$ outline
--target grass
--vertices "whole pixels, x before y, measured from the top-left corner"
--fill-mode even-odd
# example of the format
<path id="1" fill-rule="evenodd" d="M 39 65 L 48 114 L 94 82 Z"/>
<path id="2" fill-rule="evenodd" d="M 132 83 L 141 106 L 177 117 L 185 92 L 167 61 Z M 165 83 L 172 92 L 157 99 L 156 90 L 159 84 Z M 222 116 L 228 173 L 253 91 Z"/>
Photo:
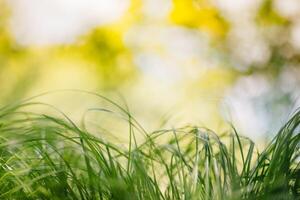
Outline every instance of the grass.
<path id="1" fill-rule="evenodd" d="M 0 199 L 89 199 L 160 200 L 183 199 L 187 200 L 210 199 L 300 199 L 300 168 L 299 164 L 300 118 L 300 111 L 296 112 L 290 119 L 278 132 L 274 138 L 263 151 L 259 152 L 252 141 L 238 135 L 234 128 L 224 135 L 218 135 L 208 129 L 195 126 L 189 126 L 173 129 L 164 129 L 153 132 L 147 132 L 127 110 L 114 102 L 102 96 L 97 96 L 106 101 L 119 110 L 119 114 L 128 122 L 128 129 L 124 130 L 129 136 L 129 144 L 125 147 L 88 131 L 83 124 L 77 124 L 69 119 L 64 113 L 57 111 L 61 116 L 34 113 L 27 110 L 37 105 L 47 106 L 51 109 L 56 109 L 49 105 L 28 101 L 6 106 L 0 109 Z M 135 139 L 139 133 L 145 138 L 140 143 Z M 113 112 L 107 109 L 94 109 L 101 112 Z"/>

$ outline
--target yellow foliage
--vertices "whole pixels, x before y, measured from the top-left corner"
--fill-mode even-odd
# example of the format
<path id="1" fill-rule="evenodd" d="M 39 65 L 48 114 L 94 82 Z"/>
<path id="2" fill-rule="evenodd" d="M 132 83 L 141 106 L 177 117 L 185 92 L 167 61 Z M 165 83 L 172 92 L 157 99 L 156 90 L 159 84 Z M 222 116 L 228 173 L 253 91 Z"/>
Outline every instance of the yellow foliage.
<path id="1" fill-rule="evenodd" d="M 217 9 L 211 5 L 208 1 L 203 1 L 197 2 L 193 0 L 173 0 L 173 9 L 170 15 L 171 21 L 177 24 L 199 29 L 208 33 L 214 36 L 221 37 L 225 35 L 228 29 L 228 25 L 225 21 L 220 15 Z"/>

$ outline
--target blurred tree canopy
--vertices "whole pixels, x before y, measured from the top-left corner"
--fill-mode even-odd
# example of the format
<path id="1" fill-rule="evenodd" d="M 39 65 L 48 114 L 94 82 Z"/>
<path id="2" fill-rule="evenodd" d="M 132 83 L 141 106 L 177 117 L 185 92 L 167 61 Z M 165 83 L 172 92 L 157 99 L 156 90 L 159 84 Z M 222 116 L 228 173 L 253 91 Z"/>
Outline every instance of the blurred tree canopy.
<path id="1" fill-rule="evenodd" d="M 300 4 L 294 0 L 265 0 L 261 1 L 207 0 L 132 0 L 129 7 L 120 19 L 112 23 L 96 27 L 77 38 L 76 42 L 46 46 L 22 45 L 16 41 L 10 28 L 11 8 L 7 1 L 0 0 L 0 88 L 2 92 L 0 98 L 1 103 L 21 98 L 30 92 L 31 88 L 38 87 L 42 79 L 46 79 L 49 71 L 63 68 L 67 62 L 69 66 L 67 76 L 73 77 L 72 72 L 79 69 L 87 70 L 90 77 L 83 79 L 79 76 L 79 85 L 96 76 L 96 89 L 118 89 L 128 84 L 139 85 L 138 80 L 149 76 L 153 78 L 154 82 L 161 82 L 160 86 L 174 83 L 175 93 L 180 88 L 189 91 L 187 99 L 193 96 L 199 97 L 199 93 L 204 94 L 209 98 L 219 98 L 218 103 L 222 103 L 229 91 L 229 95 L 235 94 L 235 90 L 247 91 L 248 84 L 266 83 L 265 89 L 260 98 L 264 99 L 262 105 L 267 105 L 267 110 L 277 110 L 281 113 L 283 107 L 295 102 L 299 92 L 300 72 L 299 68 L 300 56 Z M 250 97 L 251 101 L 258 98 L 256 95 L 239 97 L 240 92 L 235 99 Z M 69 87 L 78 87 L 70 81 Z M 242 101 L 241 105 L 249 105 Z"/>
<path id="2" fill-rule="evenodd" d="M 225 36 L 228 30 L 228 25 L 226 21 L 222 16 L 216 7 L 213 5 L 211 1 L 202 0 L 198 1 L 192 0 L 173 0 L 173 8 L 170 14 L 171 21 L 177 24 L 189 27 L 198 29 L 207 33 L 216 39 L 220 39 Z"/>

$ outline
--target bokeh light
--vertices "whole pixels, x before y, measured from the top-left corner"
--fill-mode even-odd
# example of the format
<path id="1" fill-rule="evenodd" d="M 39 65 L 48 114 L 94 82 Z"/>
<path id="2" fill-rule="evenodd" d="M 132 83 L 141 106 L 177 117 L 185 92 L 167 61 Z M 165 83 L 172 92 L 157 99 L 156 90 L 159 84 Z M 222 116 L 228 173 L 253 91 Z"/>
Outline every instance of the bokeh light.
<path id="1" fill-rule="evenodd" d="M 201 124 L 220 132 L 228 126 L 228 122 L 233 123 L 241 133 L 256 141 L 271 136 L 300 104 L 300 3 L 296 0 L 137 0 L 25 0 L 0 0 L 0 101 L 2 105 L 44 92 L 60 89 L 78 89 L 98 92 L 105 95 L 122 94 L 134 115 L 148 128 L 157 128 L 164 116 L 168 122 L 165 126 L 178 126 L 188 123 Z M 70 98 L 59 98 L 54 101 L 60 105 L 68 105 Z M 82 101 L 73 104 L 72 110 L 87 106 Z"/>

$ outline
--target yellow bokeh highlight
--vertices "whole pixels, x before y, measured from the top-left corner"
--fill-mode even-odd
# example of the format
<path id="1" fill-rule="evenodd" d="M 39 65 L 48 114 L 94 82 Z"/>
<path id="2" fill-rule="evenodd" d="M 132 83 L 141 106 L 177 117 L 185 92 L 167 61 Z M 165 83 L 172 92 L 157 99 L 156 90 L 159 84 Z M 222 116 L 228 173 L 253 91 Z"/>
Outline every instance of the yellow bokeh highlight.
<path id="1" fill-rule="evenodd" d="M 221 37 L 225 35 L 228 29 L 228 25 L 225 21 L 220 15 L 217 9 L 211 5 L 208 1 L 181 0 L 173 0 L 173 9 L 170 15 L 170 20 L 177 24 L 182 25 L 193 28 L 198 28 L 203 31 L 208 33 L 213 36 L 217 37 Z"/>

